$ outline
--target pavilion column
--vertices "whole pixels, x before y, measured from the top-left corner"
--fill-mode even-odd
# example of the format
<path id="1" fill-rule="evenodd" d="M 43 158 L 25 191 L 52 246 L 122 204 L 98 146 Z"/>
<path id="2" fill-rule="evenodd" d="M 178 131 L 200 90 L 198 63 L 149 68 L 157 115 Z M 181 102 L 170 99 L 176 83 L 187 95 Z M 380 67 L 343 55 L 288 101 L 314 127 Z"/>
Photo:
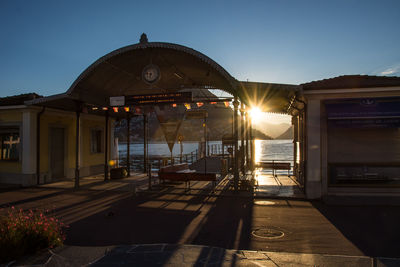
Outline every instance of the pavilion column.
<path id="1" fill-rule="evenodd" d="M 238 138 L 239 127 L 238 126 L 238 107 L 239 105 L 238 100 L 236 95 L 234 98 L 233 106 L 234 105 L 234 131 L 234 156 L 235 154 L 234 161 L 234 188 L 236 192 L 238 190 L 239 176 L 239 167 Z"/>
<path id="2" fill-rule="evenodd" d="M 322 142 L 321 135 L 321 100 L 318 99 L 308 100 L 305 119 L 306 121 L 306 134 L 305 141 L 307 144 L 307 150 L 305 151 L 307 158 L 307 163 L 305 167 L 306 175 L 305 179 L 306 197 L 309 199 L 316 199 L 322 197 L 322 174 L 321 170 L 322 166 L 321 153 L 321 146 Z"/>
<path id="3" fill-rule="evenodd" d="M 143 129 L 144 143 L 143 141 L 144 147 L 143 146 L 144 151 L 144 155 L 143 153 L 144 159 L 144 173 L 147 173 L 147 166 L 148 162 L 147 161 L 148 158 L 147 153 L 148 155 L 147 146 L 147 141 L 148 143 L 147 137 L 148 135 L 147 131 L 148 125 L 147 127 L 148 121 L 147 114 L 144 113 L 143 116 Z"/>
<path id="4" fill-rule="evenodd" d="M 76 148 L 75 155 L 75 181 L 74 186 L 75 188 L 79 188 L 80 184 L 79 178 L 80 174 L 80 166 L 79 162 L 80 148 L 80 103 L 77 103 L 76 118 L 76 129 L 75 148 Z"/>
<path id="5" fill-rule="evenodd" d="M 109 136 L 108 131 L 109 133 L 109 116 L 108 109 L 105 114 L 105 139 L 104 159 L 104 181 L 107 181 L 108 179 L 108 147 L 109 141 L 108 143 Z"/>
<path id="6" fill-rule="evenodd" d="M 305 166 L 304 167 L 305 159 L 305 127 L 304 112 L 301 112 L 299 115 L 299 145 L 300 149 L 299 153 L 300 155 L 299 174 L 300 183 L 303 184 L 304 184 Z"/>
<path id="7" fill-rule="evenodd" d="M 250 163 L 249 148 L 249 114 L 247 110 L 245 113 L 245 135 L 246 145 L 245 143 L 246 151 L 245 149 L 246 157 L 246 169 L 249 170 Z"/>
<path id="8" fill-rule="evenodd" d="M 241 143 L 241 148 L 240 152 L 241 162 L 241 171 L 243 175 L 245 172 L 245 160 L 244 137 L 244 105 L 242 101 L 241 100 L 240 115 L 240 125 Z"/>
<path id="9" fill-rule="evenodd" d="M 130 176 L 130 143 L 130 114 L 128 111 L 126 119 L 127 123 L 127 149 L 126 147 L 127 153 L 126 159 L 127 163 L 127 173 L 129 178 Z"/>
<path id="10" fill-rule="evenodd" d="M 292 123 L 294 131 L 293 132 L 293 160 L 294 164 L 293 175 L 296 175 L 294 176 L 298 177 L 298 160 L 297 162 L 298 154 L 298 115 L 294 115 L 293 117 L 292 115 Z"/>
<path id="11" fill-rule="evenodd" d="M 250 161 L 251 159 L 250 167 L 253 172 L 255 168 L 255 152 L 253 136 L 252 125 L 252 121 L 250 116 L 249 118 L 249 129 L 250 147 Z"/>

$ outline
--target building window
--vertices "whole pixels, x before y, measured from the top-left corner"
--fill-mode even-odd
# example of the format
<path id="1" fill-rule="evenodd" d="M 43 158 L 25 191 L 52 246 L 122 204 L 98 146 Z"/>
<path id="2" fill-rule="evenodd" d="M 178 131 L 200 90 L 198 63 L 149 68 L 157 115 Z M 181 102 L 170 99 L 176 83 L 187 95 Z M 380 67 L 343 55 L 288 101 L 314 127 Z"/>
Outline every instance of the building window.
<path id="1" fill-rule="evenodd" d="M 0 150 L 1 148 L 0 155 L 0 160 L 19 160 L 20 142 L 20 138 L 19 129 L 15 128 L 13 129 L 8 128 L 6 129 L 0 129 L 0 141 L 1 145 Z"/>
<path id="2" fill-rule="evenodd" d="M 98 129 L 92 129 L 91 132 L 91 153 L 99 153 L 103 152 L 103 131 Z"/>

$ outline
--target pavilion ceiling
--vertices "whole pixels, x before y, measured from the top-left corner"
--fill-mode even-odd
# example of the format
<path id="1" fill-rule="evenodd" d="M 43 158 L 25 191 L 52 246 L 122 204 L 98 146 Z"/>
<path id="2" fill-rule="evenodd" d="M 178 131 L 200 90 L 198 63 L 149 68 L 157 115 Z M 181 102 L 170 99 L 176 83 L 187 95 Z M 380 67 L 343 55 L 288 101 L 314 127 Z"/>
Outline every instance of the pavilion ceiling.
<path id="1" fill-rule="evenodd" d="M 296 96 L 296 95 L 299 90 L 299 86 L 295 85 L 285 84 L 268 83 L 254 82 L 248 82 L 240 81 L 239 84 L 239 88 L 238 90 L 240 99 L 249 107 L 256 107 L 260 108 L 263 112 L 271 112 L 276 113 L 287 114 L 290 104 Z"/>

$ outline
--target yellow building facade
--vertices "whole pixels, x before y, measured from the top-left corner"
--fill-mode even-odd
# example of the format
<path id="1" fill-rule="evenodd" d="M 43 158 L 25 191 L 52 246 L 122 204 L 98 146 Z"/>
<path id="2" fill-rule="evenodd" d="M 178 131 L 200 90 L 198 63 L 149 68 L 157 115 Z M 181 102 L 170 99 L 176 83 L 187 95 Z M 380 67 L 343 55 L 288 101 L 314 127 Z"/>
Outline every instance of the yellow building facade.
<path id="1" fill-rule="evenodd" d="M 75 179 L 76 163 L 76 124 L 77 118 L 75 112 L 26 105 L 22 104 L 16 105 L 3 105 L 8 99 L 2 98 L 3 103 L 0 107 L 0 135 L 1 139 L 0 170 L 0 183 L 15 184 L 26 186 L 47 183 L 63 179 Z M 79 133 L 80 137 L 78 159 L 80 177 L 98 174 L 104 172 L 105 156 L 105 130 L 107 127 L 109 139 L 113 140 L 113 119 L 108 120 L 108 128 L 105 124 L 106 120 L 103 116 L 81 113 L 79 123 Z M 110 151 L 114 151 L 112 142 L 108 142 L 108 158 L 111 158 Z"/>

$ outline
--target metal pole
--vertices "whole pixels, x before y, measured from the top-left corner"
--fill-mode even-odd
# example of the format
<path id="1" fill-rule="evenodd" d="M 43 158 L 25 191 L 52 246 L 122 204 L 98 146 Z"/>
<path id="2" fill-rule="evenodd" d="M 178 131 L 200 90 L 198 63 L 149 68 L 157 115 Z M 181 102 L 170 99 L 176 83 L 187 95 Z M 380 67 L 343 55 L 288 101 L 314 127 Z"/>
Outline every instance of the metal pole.
<path id="1" fill-rule="evenodd" d="M 250 164 L 249 147 L 249 114 L 246 110 L 245 115 L 245 127 L 246 145 L 246 162 L 247 170 L 249 170 Z"/>
<path id="2" fill-rule="evenodd" d="M 250 147 L 250 158 L 251 162 L 250 167 L 252 171 L 254 171 L 255 163 L 255 158 L 254 143 L 252 129 L 252 120 L 250 116 L 249 121 L 249 125 Z"/>
<path id="3" fill-rule="evenodd" d="M 127 123 L 127 155 L 126 159 L 127 161 L 127 170 L 128 176 L 129 178 L 131 174 L 130 173 L 130 141 L 130 114 L 128 111 L 126 119 Z"/>
<path id="4" fill-rule="evenodd" d="M 182 157 L 183 149 L 183 145 L 182 141 L 179 141 L 180 145 L 180 163 L 182 163 Z"/>
<path id="5" fill-rule="evenodd" d="M 107 109 L 105 116 L 105 141 L 104 158 L 104 181 L 107 181 L 108 179 L 108 142 L 109 136 L 108 138 L 109 124 L 109 114 Z"/>
<path id="6" fill-rule="evenodd" d="M 241 148 L 240 152 L 241 160 L 241 169 L 243 175 L 245 172 L 245 167 L 244 158 L 245 160 L 244 154 L 245 150 L 244 149 L 244 106 L 243 102 L 241 102 L 240 113 L 241 117 L 240 118 L 240 125 L 241 143 Z"/>
<path id="7" fill-rule="evenodd" d="M 205 150 L 204 153 L 204 163 L 205 167 L 204 172 L 206 175 L 207 171 L 206 173 L 207 167 L 207 118 L 205 114 L 204 121 L 204 136 L 205 140 L 204 149 Z"/>
<path id="8" fill-rule="evenodd" d="M 144 130 L 143 134 L 144 138 L 144 154 L 143 152 L 144 160 L 144 173 L 147 173 L 147 141 L 147 114 L 143 113 L 143 126 Z"/>
<path id="9" fill-rule="evenodd" d="M 239 105 L 238 100 L 236 95 L 234 98 L 233 106 L 234 105 L 234 152 L 235 155 L 234 160 L 234 188 L 236 192 L 238 190 L 239 176 L 239 166 L 238 147 L 238 107 Z"/>
<path id="10" fill-rule="evenodd" d="M 79 142 L 80 138 L 80 103 L 77 103 L 78 109 L 77 107 L 76 116 L 76 138 L 75 143 L 76 141 L 75 166 L 75 185 L 74 183 L 75 188 L 79 188 L 79 183 L 80 169 L 79 162 L 80 146 Z"/>

